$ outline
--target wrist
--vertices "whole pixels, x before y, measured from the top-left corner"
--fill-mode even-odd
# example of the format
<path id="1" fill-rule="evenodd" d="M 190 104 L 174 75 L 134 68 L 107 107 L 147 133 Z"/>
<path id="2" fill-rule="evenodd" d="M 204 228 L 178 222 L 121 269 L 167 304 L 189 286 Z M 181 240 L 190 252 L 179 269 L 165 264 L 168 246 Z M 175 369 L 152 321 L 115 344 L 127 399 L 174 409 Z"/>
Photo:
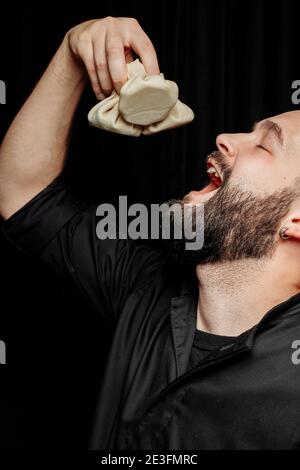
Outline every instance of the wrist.
<path id="1" fill-rule="evenodd" d="M 57 51 L 50 64 L 50 67 L 60 83 L 65 84 L 69 86 L 72 85 L 84 87 L 86 85 L 88 77 L 83 64 L 73 53 L 69 45 L 69 37 L 67 33 Z"/>

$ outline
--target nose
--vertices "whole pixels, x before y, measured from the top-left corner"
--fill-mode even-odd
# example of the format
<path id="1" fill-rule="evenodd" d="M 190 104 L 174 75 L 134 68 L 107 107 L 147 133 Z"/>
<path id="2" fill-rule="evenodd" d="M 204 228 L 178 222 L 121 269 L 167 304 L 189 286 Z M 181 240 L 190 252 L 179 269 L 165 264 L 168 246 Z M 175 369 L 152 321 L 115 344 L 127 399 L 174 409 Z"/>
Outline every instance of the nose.
<path id="1" fill-rule="evenodd" d="M 234 134 L 221 134 L 217 137 L 216 142 L 219 151 L 224 155 L 229 158 L 235 159 L 237 155 L 237 143 L 235 140 Z"/>

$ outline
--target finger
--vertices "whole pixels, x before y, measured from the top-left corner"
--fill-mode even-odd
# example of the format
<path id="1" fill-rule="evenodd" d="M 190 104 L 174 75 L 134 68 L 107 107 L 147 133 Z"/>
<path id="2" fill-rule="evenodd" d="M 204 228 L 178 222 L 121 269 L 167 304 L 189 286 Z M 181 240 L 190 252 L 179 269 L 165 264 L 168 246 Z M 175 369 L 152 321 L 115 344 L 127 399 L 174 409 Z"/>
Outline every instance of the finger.
<path id="1" fill-rule="evenodd" d="M 98 78 L 94 61 L 93 53 L 92 48 L 89 48 L 90 52 L 88 55 L 85 48 L 85 53 L 80 55 L 85 66 L 90 79 L 91 85 L 96 96 L 99 100 L 104 100 L 105 96 L 101 88 Z"/>
<path id="2" fill-rule="evenodd" d="M 124 50 L 124 45 L 120 35 L 116 31 L 115 29 L 111 29 L 107 31 L 106 40 L 106 54 L 108 65 L 109 72 L 113 83 L 114 88 L 119 94 L 122 87 L 127 81 L 127 71 Z"/>
<path id="3" fill-rule="evenodd" d="M 133 54 L 132 53 L 132 49 L 127 47 L 124 48 L 125 56 L 125 60 L 127 64 L 133 62 L 134 60 Z"/>
<path id="4" fill-rule="evenodd" d="M 142 29 L 140 29 L 130 38 L 130 42 L 133 49 L 139 56 L 143 64 L 148 75 L 155 75 L 160 73 L 160 71 L 156 52 L 154 47 L 150 39 Z"/>
<path id="5" fill-rule="evenodd" d="M 93 48 L 94 60 L 96 71 L 100 87 L 106 96 L 110 95 L 114 87 L 112 81 L 109 71 L 105 51 L 105 36 L 101 37 L 103 38 L 98 37 L 94 40 L 93 44 Z"/>

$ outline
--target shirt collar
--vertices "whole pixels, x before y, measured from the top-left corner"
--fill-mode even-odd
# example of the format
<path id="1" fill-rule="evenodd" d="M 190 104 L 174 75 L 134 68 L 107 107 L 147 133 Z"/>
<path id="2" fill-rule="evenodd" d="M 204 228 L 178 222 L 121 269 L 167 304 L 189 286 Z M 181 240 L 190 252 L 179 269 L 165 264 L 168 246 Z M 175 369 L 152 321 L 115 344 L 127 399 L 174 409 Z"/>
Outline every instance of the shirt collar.
<path id="1" fill-rule="evenodd" d="M 187 270 L 182 277 L 180 288 L 180 295 L 171 299 L 171 325 L 175 351 L 177 372 L 178 376 L 183 374 L 187 368 L 195 333 L 197 326 L 197 307 L 199 292 L 197 278 L 194 270 Z M 283 312 L 285 317 L 292 308 L 300 304 L 300 293 L 297 293 L 286 300 L 275 306 L 267 312 L 257 325 L 249 330 L 243 333 L 236 338 L 227 347 L 236 351 L 246 349 L 252 349 L 255 337 L 259 330 L 264 328 L 271 323 L 274 318 L 278 319 Z M 221 348 L 215 355 L 221 355 L 230 352 Z"/>

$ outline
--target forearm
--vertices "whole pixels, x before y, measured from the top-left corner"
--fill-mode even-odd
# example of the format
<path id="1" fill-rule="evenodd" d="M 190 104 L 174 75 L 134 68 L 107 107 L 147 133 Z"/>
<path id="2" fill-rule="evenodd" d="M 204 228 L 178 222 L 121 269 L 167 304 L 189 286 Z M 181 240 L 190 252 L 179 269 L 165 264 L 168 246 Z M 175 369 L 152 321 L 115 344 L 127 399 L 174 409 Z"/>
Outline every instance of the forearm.
<path id="1" fill-rule="evenodd" d="M 116 18 L 108 17 L 103 19 L 90 20 L 76 26 L 69 31 L 43 76 L 13 122 L 0 148 L 0 214 L 6 219 L 23 206 L 60 174 L 63 168 L 68 144 L 68 139 L 75 110 L 88 77 L 97 97 L 109 96 L 113 89 L 119 93 L 127 78 L 126 60 L 132 60 L 132 48 L 140 57 L 149 75 L 160 74 L 155 50 L 150 40 L 136 20 L 129 18 Z"/>
<path id="2" fill-rule="evenodd" d="M 83 66 L 73 56 L 69 49 L 67 35 L 63 42 L 34 90 L 23 106 L 10 127 L 4 139 L 0 149 L 0 212 L 3 217 L 7 218 L 21 207 L 59 175 L 63 168 L 67 151 L 69 135 L 73 117 L 86 81 L 86 77 Z"/>

